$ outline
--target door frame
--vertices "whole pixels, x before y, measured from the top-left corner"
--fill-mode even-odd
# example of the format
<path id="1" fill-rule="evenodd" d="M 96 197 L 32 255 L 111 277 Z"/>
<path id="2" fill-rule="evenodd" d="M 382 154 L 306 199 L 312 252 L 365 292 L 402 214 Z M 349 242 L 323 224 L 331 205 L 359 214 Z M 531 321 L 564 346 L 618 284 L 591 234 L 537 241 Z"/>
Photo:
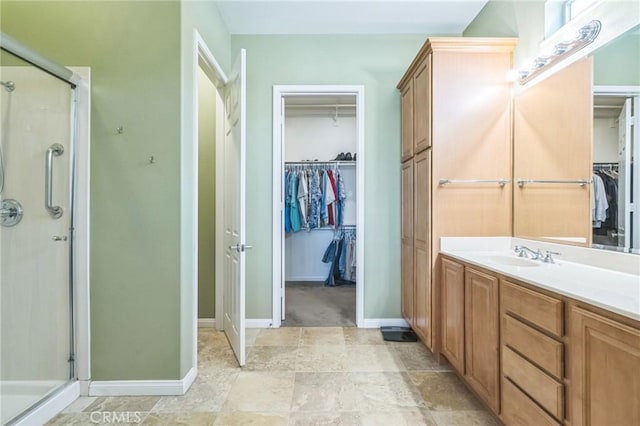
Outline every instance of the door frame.
<path id="1" fill-rule="evenodd" d="M 193 183 L 191 193 L 193 202 L 191 219 L 192 223 L 191 232 L 192 247 L 190 249 L 193 254 L 191 265 L 187 265 L 193 274 L 192 291 L 193 296 L 192 305 L 192 344 L 193 348 L 192 359 L 192 368 L 197 368 L 198 326 L 198 215 L 198 171 L 199 158 L 198 135 L 199 122 L 198 117 L 199 94 L 198 75 L 201 60 L 208 69 L 207 73 L 218 91 L 216 103 L 216 158 L 215 185 L 216 189 L 215 204 L 215 251 L 215 311 L 216 315 L 215 322 L 217 330 L 222 330 L 223 324 L 223 288 L 222 284 L 224 277 L 223 263 L 224 259 L 223 210 L 223 202 L 224 181 L 223 177 L 224 157 L 224 120 L 225 112 L 224 97 L 224 88 L 228 82 L 228 78 L 197 29 L 193 30 L 194 41 L 192 56 L 193 105 L 193 120 L 192 124 L 193 146 L 193 154 L 190 160 L 190 179 Z"/>
<path id="2" fill-rule="evenodd" d="M 365 118 L 364 108 L 365 102 L 363 85 L 273 85 L 273 117 L 272 121 L 273 135 L 273 193 L 272 206 L 273 228 L 272 247 L 273 253 L 272 274 L 272 328 L 279 328 L 281 324 L 281 295 L 284 276 L 284 259 L 283 204 L 282 200 L 284 163 L 283 135 L 281 111 L 282 100 L 286 97 L 317 95 L 352 95 L 356 97 L 356 119 L 358 159 L 356 164 L 357 188 L 356 203 L 358 207 L 356 223 L 357 227 L 356 245 L 357 249 L 356 290 L 356 327 L 364 327 L 364 240 L 365 218 L 364 214 L 365 198 L 364 180 L 365 174 Z"/>

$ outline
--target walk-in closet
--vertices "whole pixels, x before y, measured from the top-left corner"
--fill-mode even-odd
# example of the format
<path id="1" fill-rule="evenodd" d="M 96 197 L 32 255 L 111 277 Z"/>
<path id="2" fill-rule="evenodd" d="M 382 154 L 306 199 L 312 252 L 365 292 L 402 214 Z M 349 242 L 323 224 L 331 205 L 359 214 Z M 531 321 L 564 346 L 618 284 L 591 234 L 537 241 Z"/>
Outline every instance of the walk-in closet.
<path id="1" fill-rule="evenodd" d="M 282 267 L 283 275 L 282 326 L 356 326 L 357 244 L 357 213 L 358 209 L 357 196 L 358 136 L 355 95 L 316 95 L 283 96 L 282 110 L 283 206 L 283 246 Z"/>
<path id="2" fill-rule="evenodd" d="M 638 136 L 634 130 L 634 121 L 638 121 L 633 109 L 638 108 L 638 97 L 627 94 L 606 93 L 600 94 L 594 95 L 593 148 L 592 223 L 593 236 L 592 243 L 601 248 L 629 252 L 640 252 L 640 226 L 638 216 L 634 211 L 633 202 L 640 195 L 640 191 L 634 183 L 638 181 L 637 172 L 634 173 L 634 153 L 637 149 Z"/>

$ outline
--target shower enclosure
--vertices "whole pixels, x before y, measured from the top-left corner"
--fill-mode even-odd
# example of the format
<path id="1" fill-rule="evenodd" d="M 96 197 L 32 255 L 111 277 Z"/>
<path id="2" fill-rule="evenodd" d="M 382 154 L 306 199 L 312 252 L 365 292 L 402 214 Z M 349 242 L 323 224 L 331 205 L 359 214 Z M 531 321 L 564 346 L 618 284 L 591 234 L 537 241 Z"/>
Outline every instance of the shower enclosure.
<path id="1" fill-rule="evenodd" d="M 23 58 L 9 52 L 4 39 L 0 56 L 0 318 L 0 424 L 13 422 L 75 379 L 73 279 L 74 196 L 75 85 L 39 64 L 26 54 Z"/>

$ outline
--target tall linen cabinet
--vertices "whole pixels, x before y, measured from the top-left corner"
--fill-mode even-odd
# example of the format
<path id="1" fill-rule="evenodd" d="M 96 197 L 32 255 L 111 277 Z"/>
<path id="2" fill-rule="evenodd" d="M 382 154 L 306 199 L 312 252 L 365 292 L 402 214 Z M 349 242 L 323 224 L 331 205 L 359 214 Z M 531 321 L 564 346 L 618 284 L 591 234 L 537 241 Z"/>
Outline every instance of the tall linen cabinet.
<path id="1" fill-rule="evenodd" d="M 507 73 L 512 67 L 512 52 L 516 44 L 514 38 L 431 38 L 426 41 L 397 86 L 401 94 L 402 254 L 402 314 L 427 347 L 439 354 L 440 340 L 440 288 L 439 245 L 441 236 L 510 236 L 512 232 L 512 174 L 511 85 L 507 79 Z"/>

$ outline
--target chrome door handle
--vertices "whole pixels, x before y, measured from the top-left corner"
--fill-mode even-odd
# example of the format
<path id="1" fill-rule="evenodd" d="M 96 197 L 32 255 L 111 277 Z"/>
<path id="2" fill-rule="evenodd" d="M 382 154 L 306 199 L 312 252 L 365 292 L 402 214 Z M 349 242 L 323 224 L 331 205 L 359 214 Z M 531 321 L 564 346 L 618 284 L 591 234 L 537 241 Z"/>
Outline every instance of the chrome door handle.
<path id="1" fill-rule="evenodd" d="M 249 245 L 242 244 L 238 244 L 236 245 L 232 245 L 227 247 L 231 250 L 235 250 L 240 253 L 253 248 L 253 246 Z"/>
<path id="2" fill-rule="evenodd" d="M 56 242 L 63 241 L 67 241 L 67 236 L 54 236 L 53 235 L 52 240 Z"/>
<path id="3" fill-rule="evenodd" d="M 53 199 L 52 192 L 53 156 L 59 156 L 65 151 L 62 145 L 56 143 L 52 145 L 47 149 L 46 153 L 45 176 L 45 208 L 50 215 L 54 218 L 60 218 L 64 212 L 61 206 L 53 206 L 52 197 Z"/>

